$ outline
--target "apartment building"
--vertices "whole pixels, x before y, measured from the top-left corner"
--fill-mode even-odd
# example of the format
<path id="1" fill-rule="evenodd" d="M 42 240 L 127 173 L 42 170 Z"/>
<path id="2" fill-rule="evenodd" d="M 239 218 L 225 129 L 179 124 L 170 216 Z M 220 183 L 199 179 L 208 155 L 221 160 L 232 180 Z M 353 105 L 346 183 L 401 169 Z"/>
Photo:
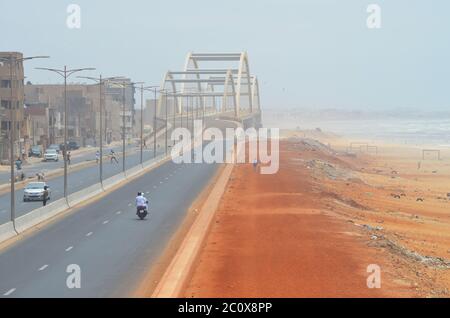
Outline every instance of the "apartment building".
<path id="1" fill-rule="evenodd" d="M 0 159 L 2 163 L 6 163 L 9 159 L 10 149 L 11 120 L 13 115 L 16 123 L 15 132 L 15 155 L 19 154 L 22 148 L 26 146 L 27 137 L 27 125 L 24 124 L 24 104 L 23 100 L 24 84 L 24 74 L 23 63 L 19 60 L 24 56 L 19 52 L 0 52 L 0 128 Z"/>
<path id="2" fill-rule="evenodd" d="M 99 86 L 95 84 L 86 84 L 67 84 L 67 104 L 68 116 L 67 121 L 68 139 L 76 141 L 83 146 L 90 145 L 94 146 L 98 145 L 100 136 L 100 101 Z M 34 136 L 34 140 L 39 140 L 46 144 L 63 142 L 64 126 L 64 85 L 36 84 L 29 83 L 24 87 L 26 109 L 46 108 L 48 119 L 47 127 L 42 127 L 36 131 L 43 135 Z M 121 139 L 122 125 L 123 91 L 108 85 L 105 89 L 104 99 L 103 128 L 103 133 L 106 143 Z M 134 94 L 132 88 L 126 86 L 125 93 L 126 101 L 125 122 L 127 135 L 130 139 L 133 135 L 134 113 Z M 30 112 L 32 122 L 31 126 L 36 128 L 37 114 L 43 114 L 43 110 Z"/>

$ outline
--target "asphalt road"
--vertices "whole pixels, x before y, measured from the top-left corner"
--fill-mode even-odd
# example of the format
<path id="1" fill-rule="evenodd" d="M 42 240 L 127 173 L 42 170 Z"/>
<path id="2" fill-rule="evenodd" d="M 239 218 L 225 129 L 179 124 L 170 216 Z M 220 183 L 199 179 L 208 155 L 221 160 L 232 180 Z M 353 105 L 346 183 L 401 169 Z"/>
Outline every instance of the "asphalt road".
<path id="1" fill-rule="evenodd" d="M 136 179 L 124 186 L 108 194 L 100 200 L 78 208 L 72 213 L 57 220 L 51 224 L 0 251 L 0 297 L 120 297 L 129 295 L 141 278 L 158 259 L 168 242 L 183 220 L 187 209 L 207 184 L 218 168 L 219 164 L 175 164 L 170 161 Z M 146 220 L 140 221 L 135 214 L 134 199 L 138 191 L 144 191 L 150 202 L 150 213 Z M 67 272 L 69 266 L 78 266 L 81 271 L 81 288 L 68 288 L 67 281 L 73 274 Z M 83 169 L 78 176 L 78 180 L 89 177 L 89 169 Z M 230 123 L 214 122 L 217 127 L 222 128 L 230 125 Z"/>
<path id="2" fill-rule="evenodd" d="M 100 297 L 127 296 L 142 276 L 147 272 L 149 264 L 154 263 L 182 221 L 187 208 L 203 189 L 217 169 L 217 164 L 183 164 L 179 165 L 169 162 L 163 165 L 101 199 L 61 219 L 29 237 L 18 242 L 0 253 L 0 297 Z M 141 222 L 135 215 L 134 199 L 138 191 L 144 191 L 150 202 L 150 216 Z M 65 271 L 70 264 L 77 264 L 81 271 L 81 288 L 69 289 L 65 282 L 70 274 Z"/>
<path id="3" fill-rule="evenodd" d="M 99 169 L 97 164 L 93 166 L 87 167 L 71 172 L 69 167 L 68 182 L 68 194 L 73 193 L 81 190 L 89 186 L 99 182 Z M 43 205 L 41 201 L 27 202 L 23 202 L 23 189 L 17 189 L 15 199 L 16 205 L 16 218 Z M 57 176 L 46 181 L 50 187 L 51 193 L 51 198 L 50 202 L 59 199 L 63 197 L 64 181 L 64 176 Z M 0 225 L 10 220 L 10 193 L 8 192 L 0 195 Z M 114 175 L 122 171 L 122 161 L 121 157 L 118 157 L 118 163 L 111 163 L 109 159 L 104 160 L 103 175 L 105 179 Z M 133 152 L 126 156 L 126 169 L 136 166 L 140 163 L 140 152 Z M 151 159 L 153 156 L 153 150 L 145 150 L 143 155 L 144 161 Z M 163 149 L 158 149 L 157 155 L 162 154 Z"/>
<path id="4" fill-rule="evenodd" d="M 70 194 L 81 190 L 89 186 L 99 182 L 99 165 L 95 165 L 71 171 L 69 166 L 68 181 L 68 193 Z M 42 201 L 27 202 L 23 202 L 23 189 L 16 189 L 15 194 L 16 218 L 42 206 Z M 62 175 L 57 177 L 47 178 L 47 183 L 50 187 L 51 193 L 51 198 L 50 202 L 54 201 L 63 197 L 64 187 L 64 179 Z M 117 155 L 118 163 L 112 162 L 108 158 L 104 158 L 103 178 L 105 179 L 122 172 L 122 157 Z M 0 195 L 0 224 L 10 221 L 10 192 L 6 192 Z M 126 169 L 132 168 L 140 163 L 140 151 L 135 145 L 126 147 L 126 159 L 125 163 Z M 162 146 L 157 148 L 156 156 L 161 155 L 165 151 L 164 142 L 165 135 L 164 134 L 159 137 L 158 142 Z M 153 148 L 144 149 L 143 156 L 144 162 L 153 158 Z M 213 125 L 223 128 L 225 124 L 221 122 L 210 119 L 206 119 L 205 124 L 210 126 Z M 83 155 L 77 160 L 82 161 L 86 156 L 95 157 L 95 153 Z M 63 166 L 62 162 L 56 163 L 47 163 L 57 165 L 58 169 Z M 122 147 L 115 147 L 116 152 L 121 151 Z M 175 124 L 179 127 L 181 123 L 178 122 Z M 151 148 L 153 145 L 146 144 Z M 74 158 L 72 165 L 76 162 Z M 169 139 L 170 137 L 170 129 L 169 131 Z"/>

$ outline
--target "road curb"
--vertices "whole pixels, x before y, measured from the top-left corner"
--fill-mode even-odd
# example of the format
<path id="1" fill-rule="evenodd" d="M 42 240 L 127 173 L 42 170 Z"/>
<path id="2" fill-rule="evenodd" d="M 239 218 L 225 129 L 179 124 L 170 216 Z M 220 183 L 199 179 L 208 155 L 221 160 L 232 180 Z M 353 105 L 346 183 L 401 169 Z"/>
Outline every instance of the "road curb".
<path id="1" fill-rule="evenodd" d="M 9 239 L 13 237 L 17 234 L 14 229 L 13 223 L 10 221 L 6 223 L 0 225 L 0 243 Z"/>
<path id="2" fill-rule="evenodd" d="M 233 164 L 227 164 L 221 173 L 216 183 L 208 195 L 201 209 L 197 218 L 192 225 L 187 234 L 165 272 L 161 280 L 152 294 L 151 298 L 173 298 L 180 297 L 181 292 L 187 283 L 200 250 L 208 232 L 220 201 L 225 190 L 234 166 Z"/>

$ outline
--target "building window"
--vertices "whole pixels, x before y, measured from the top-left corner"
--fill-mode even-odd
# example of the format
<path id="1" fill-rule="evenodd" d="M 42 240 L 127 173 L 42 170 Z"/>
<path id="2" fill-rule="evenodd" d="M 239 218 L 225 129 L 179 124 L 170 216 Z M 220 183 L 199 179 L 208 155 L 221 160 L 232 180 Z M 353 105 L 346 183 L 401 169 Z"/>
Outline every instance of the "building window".
<path id="1" fill-rule="evenodd" d="M 1 124 L 1 130 L 4 131 L 5 131 L 9 130 L 9 122 L 7 121 L 2 121 Z"/>
<path id="2" fill-rule="evenodd" d="M 0 85 L 1 88 L 11 88 L 11 81 L 9 80 L 1 80 Z"/>
<path id="3" fill-rule="evenodd" d="M 10 101 L 6 100 L 1 100 L 1 107 L 6 109 L 10 109 Z"/>

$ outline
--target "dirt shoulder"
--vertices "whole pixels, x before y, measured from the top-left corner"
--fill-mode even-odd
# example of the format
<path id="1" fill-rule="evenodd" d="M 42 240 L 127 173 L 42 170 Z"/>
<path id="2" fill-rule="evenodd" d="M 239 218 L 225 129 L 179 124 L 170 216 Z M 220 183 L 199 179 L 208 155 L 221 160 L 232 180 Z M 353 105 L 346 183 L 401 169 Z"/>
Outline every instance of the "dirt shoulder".
<path id="1" fill-rule="evenodd" d="M 205 242 L 189 284 L 184 293 L 185 297 L 402 297 L 445 296 L 446 286 L 445 277 L 450 272 L 446 268 L 411 257 L 415 252 L 391 239 L 389 230 L 377 223 L 373 224 L 364 218 L 372 212 L 371 205 L 356 199 L 369 190 L 359 187 L 363 183 L 358 176 L 360 167 L 368 162 L 355 157 L 342 157 L 330 148 L 314 141 L 298 138 L 282 141 L 280 147 L 280 171 L 273 175 L 262 175 L 256 172 L 251 165 L 237 165 L 220 204 L 210 232 Z M 368 289 L 367 284 L 367 268 L 371 263 L 381 267 L 381 289 Z"/>

